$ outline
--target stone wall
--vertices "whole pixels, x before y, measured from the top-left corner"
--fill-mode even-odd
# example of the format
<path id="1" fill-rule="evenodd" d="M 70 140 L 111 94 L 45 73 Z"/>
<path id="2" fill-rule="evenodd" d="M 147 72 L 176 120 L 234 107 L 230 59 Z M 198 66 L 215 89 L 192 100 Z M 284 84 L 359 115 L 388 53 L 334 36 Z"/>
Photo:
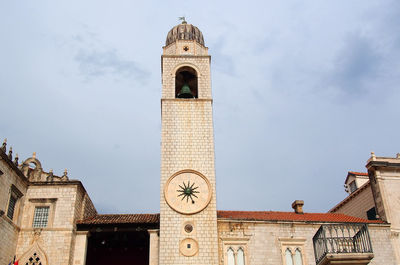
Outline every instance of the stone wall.
<path id="1" fill-rule="evenodd" d="M 20 233 L 18 238 L 17 257 L 21 257 L 21 264 L 32 255 L 33 247 L 36 246 L 42 250 L 42 259 L 47 260 L 48 264 L 71 265 L 73 260 L 75 248 L 76 237 L 75 224 L 76 220 L 95 213 L 95 210 L 83 187 L 79 181 L 68 181 L 70 182 L 35 183 L 29 186 L 26 196 L 26 202 L 24 206 Z M 34 210 L 36 206 L 48 206 L 50 207 L 47 227 L 41 228 L 33 228 L 32 223 L 34 215 Z M 76 254 L 82 256 L 82 252 Z M 78 243 L 82 244 L 81 238 Z"/>
<path id="2" fill-rule="evenodd" d="M 161 165 L 160 242 L 160 264 L 181 264 L 214 265 L 218 263 L 217 242 L 217 226 L 215 184 L 214 151 L 210 67 L 210 58 L 207 54 L 207 48 L 198 45 L 194 42 L 186 41 L 178 41 L 165 49 L 162 59 L 162 126 Z M 188 215 L 180 214 L 169 207 L 164 198 L 164 192 L 165 184 L 171 175 L 183 169 L 191 169 L 199 172 L 207 178 L 211 185 L 211 200 L 206 208 L 199 213 Z M 189 66 L 196 70 L 198 79 L 198 99 L 175 99 L 175 73 L 182 66 Z M 179 248 L 180 242 L 188 237 L 198 241 L 198 252 L 195 256 L 187 257 L 181 254 Z M 181 54 L 184 45 L 189 45 L 189 52 L 198 49 L 194 54 L 204 54 L 199 56 Z M 183 228 L 186 222 L 192 223 L 194 228 L 190 235 L 185 234 Z"/>
<path id="3" fill-rule="evenodd" d="M 355 192 L 347 198 L 337 206 L 330 211 L 331 212 L 340 213 L 365 219 L 367 219 L 367 211 L 376 206 L 375 205 L 371 187 L 368 183 L 367 186 L 363 187 L 359 190 Z"/>
<path id="4" fill-rule="evenodd" d="M 232 246 L 235 248 L 242 245 L 245 250 L 246 264 L 257 265 L 284 265 L 284 252 L 287 247 L 298 247 L 302 250 L 304 264 L 311 265 L 315 265 L 314 249 L 312 239 L 319 228 L 321 224 L 280 222 L 238 222 L 226 220 L 222 221 L 218 220 L 219 252 L 219 265 L 226 265 L 226 253 L 227 247 Z M 400 264 L 396 261 L 393 247 L 391 242 L 390 229 L 390 225 L 369 225 L 369 231 L 375 256 L 370 265 L 391 265 Z"/>
<path id="5" fill-rule="evenodd" d="M 0 244 L 0 264 L 8 264 L 13 258 L 16 252 L 17 241 L 19 230 L 19 225 L 21 221 L 21 213 L 25 198 L 24 194 L 26 193 L 27 187 L 27 182 L 25 178 L 18 174 L 10 163 L 12 163 L 2 152 L 0 159 L 0 181 L 0 211 L 5 212 L 0 215 L 0 237 L 2 241 Z M 14 215 L 12 219 L 7 217 L 7 213 L 12 187 L 20 192 L 20 195 L 15 206 Z"/>

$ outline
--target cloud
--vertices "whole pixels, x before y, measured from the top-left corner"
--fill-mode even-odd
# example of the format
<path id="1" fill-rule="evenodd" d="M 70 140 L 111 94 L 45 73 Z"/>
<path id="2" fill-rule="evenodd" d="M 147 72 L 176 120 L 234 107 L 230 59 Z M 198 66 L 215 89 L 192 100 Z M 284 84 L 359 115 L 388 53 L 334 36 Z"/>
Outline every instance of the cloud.
<path id="1" fill-rule="evenodd" d="M 362 96 L 368 93 L 369 83 L 379 77 L 379 71 L 382 61 L 382 57 L 374 46 L 371 40 L 365 37 L 358 35 L 355 35 L 348 37 L 344 46 L 339 52 L 334 61 L 334 68 L 328 75 L 327 81 L 338 89 L 344 94 L 356 96 Z"/>
<path id="2" fill-rule="evenodd" d="M 145 82 L 149 76 L 149 73 L 137 65 L 137 63 L 133 61 L 120 58 L 115 50 L 112 49 L 107 51 L 90 51 L 81 49 L 75 57 L 76 62 L 78 62 L 80 71 L 87 79 L 108 75 L 127 78 L 134 78 L 142 82 Z"/>
<path id="3" fill-rule="evenodd" d="M 216 70 L 222 73 L 226 74 L 230 76 L 236 76 L 236 69 L 234 61 L 232 57 L 233 56 L 228 56 L 224 51 L 227 44 L 226 38 L 222 36 L 221 35 L 213 45 L 212 43 L 212 49 L 213 63 L 215 60 L 214 66 Z"/>

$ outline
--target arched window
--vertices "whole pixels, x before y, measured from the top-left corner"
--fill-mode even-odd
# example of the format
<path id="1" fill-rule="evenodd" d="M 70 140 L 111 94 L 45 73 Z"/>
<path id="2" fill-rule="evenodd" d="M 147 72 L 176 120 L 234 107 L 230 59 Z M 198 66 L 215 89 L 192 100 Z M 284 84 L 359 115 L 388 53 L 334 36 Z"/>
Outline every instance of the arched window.
<path id="1" fill-rule="evenodd" d="M 295 251 L 294 260 L 294 265 L 303 265 L 302 259 L 302 255 L 300 250 L 298 247 Z"/>
<path id="2" fill-rule="evenodd" d="M 286 264 L 287 265 L 294 265 L 293 262 L 292 253 L 290 249 L 288 247 L 285 252 Z"/>
<path id="3" fill-rule="evenodd" d="M 175 98 L 198 98 L 198 78 L 197 73 L 193 68 L 186 66 L 185 66 L 178 69 L 175 75 Z"/>
<path id="4" fill-rule="evenodd" d="M 229 248 L 227 251 L 227 264 L 230 265 L 235 265 L 235 263 L 234 252 L 232 248 Z"/>
<path id="5" fill-rule="evenodd" d="M 245 259 L 244 252 L 242 248 L 239 248 L 237 252 L 237 265 L 245 265 Z"/>

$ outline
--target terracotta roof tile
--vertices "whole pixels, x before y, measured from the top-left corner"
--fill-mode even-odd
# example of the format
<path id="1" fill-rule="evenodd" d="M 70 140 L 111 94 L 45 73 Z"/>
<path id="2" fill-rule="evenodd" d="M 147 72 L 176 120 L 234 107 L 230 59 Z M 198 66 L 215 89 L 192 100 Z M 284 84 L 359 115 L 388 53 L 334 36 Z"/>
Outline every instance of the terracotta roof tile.
<path id="1" fill-rule="evenodd" d="M 358 175 L 363 176 L 368 176 L 368 173 L 363 172 L 359 172 L 349 171 L 348 174 Z"/>
<path id="2" fill-rule="evenodd" d="M 218 218 L 223 219 L 243 220 L 256 221 L 289 221 L 312 222 L 324 222 L 357 223 L 383 223 L 382 221 L 376 220 L 368 220 L 337 213 L 311 213 L 297 214 L 294 212 L 287 212 L 265 211 L 217 211 Z"/>
<path id="3" fill-rule="evenodd" d="M 99 214 L 92 217 L 82 220 L 77 221 L 77 224 L 136 224 L 155 223 L 159 223 L 159 214 Z"/>
<path id="4" fill-rule="evenodd" d="M 349 223 L 385 223 L 378 220 L 368 220 L 337 213 L 311 213 L 297 214 L 294 212 L 261 211 L 260 211 L 217 211 L 217 215 L 218 219 L 244 220 L 251 221 L 288 221 L 311 222 Z M 99 214 L 87 219 L 77 221 L 77 224 L 90 225 L 103 224 L 157 224 L 160 220 L 160 214 Z"/>

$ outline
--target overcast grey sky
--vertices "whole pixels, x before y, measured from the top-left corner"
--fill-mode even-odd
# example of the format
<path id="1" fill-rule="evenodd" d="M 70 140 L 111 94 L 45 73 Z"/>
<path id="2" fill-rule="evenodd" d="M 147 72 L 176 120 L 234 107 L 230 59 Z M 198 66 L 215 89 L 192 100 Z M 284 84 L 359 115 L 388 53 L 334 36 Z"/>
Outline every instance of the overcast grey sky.
<path id="1" fill-rule="evenodd" d="M 55 174 L 61 175 L 64 168 L 68 168 L 70 178 L 81 180 L 100 213 L 139 213 L 159 211 L 160 144 L 160 106 L 161 88 L 160 57 L 167 33 L 178 22 L 177 18 L 184 15 L 202 31 L 212 59 L 212 84 L 213 88 L 218 208 L 226 210 L 273 210 L 290 211 L 293 199 L 304 199 L 306 211 L 325 212 L 345 197 L 343 183 L 348 170 L 365 171 L 365 163 L 373 149 L 377 156 L 393 156 L 400 151 L 399 137 L 400 121 L 400 0 L 337 0 L 333 1 L 301 0 L 275 1 L 106 1 L 2 1 L 0 5 L 0 137 L 5 138 L 22 159 L 26 159 L 35 151 L 45 170 L 54 169 Z"/>

